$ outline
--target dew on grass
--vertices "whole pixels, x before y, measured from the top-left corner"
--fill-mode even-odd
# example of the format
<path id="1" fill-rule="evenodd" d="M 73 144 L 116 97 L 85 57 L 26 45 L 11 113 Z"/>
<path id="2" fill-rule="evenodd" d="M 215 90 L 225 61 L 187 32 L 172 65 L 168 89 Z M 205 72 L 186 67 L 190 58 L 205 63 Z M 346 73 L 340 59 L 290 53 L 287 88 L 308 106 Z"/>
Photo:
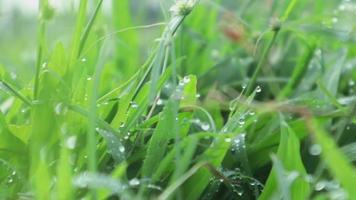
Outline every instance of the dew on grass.
<path id="1" fill-rule="evenodd" d="M 9 184 L 13 183 L 14 179 L 13 178 L 9 178 L 8 182 Z"/>
<path id="2" fill-rule="evenodd" d="M 244 124 L 245 126 L 246 121 L 245 123 L 245 119 L 242 115 L 242 117 L 240 117 L 238 122 L 241 128 Z"/>
<path id="3" fill-rule="evenodd" d="M 257 86 L 256 89 L 256 93 L 260 93 L 262 90 L 263 89 L 259 86 Z"/>
<path id="4" fill-rule="evenodd" d="M 120 146 L 119 149 L 120 152 L 123 153 L 125 152 L 125 147 L 124 146 Z"/>
<path id="5" fill-rule="evenodd" d="M 47 68 L 47 62 L 45 62 L 41 65 L 42 69 Z"/>
<path id="6" fill-rule="evenodd" d="M 125 127 L 125 123 L 123 122 L 120 123 L 120 128 L 121 128 Z"/>
<path id="7" fill-rule="evenodd" d="M 66 141 L 66 147 L 69 149 L 74 149 L 75 148 L 77 139 L 76 136 L 70 136 Z"/>
<path id="8" fill-rule="evenodd" d="M 225 142 L 229 143 L 233 140 L 231 138 L 225 138 Z"/>
<path id="9" fill-rule="evenodd" d="M 205 122 L 204 122 L 200 124 L 202 125 L 201 126 L 202 130 L 207 131 L 211 128 L 210 127 L 209 123 Z"/>
<path id="10" fill-rule="evenodd" d="M 320 191 L 324 189 L 326 186 L 326 182 L 324 181 L 320 181 L 316 183 L 315 188 L 316 191 Z"/>
<path id="11" fill-rule="evenodd" d="M 134 178 L 130 180 L 129 183 L 130 186 L 138 186 L 140 184 L 140 180 L 136 178 Z"/>
<path id="12" fill-rule="evenodd" d="M 183 83 L 187 84 L 188 83 L 191 81 L 189 76 L 185 76 L 183 79 Z"/>
<path id="13" fill-rule="evenodd" d="M 349 80 L 348 85 L 351 87 L 355 85 L 355 84 L 354 80 Z"/>
<path id="14" fill-rule="evenodd" d="M 136 108 L 140 107 L 139 106 L 136 102 L 132 101 L 130 102 L 131 108 L 137 109 Z"/>
<path id="15" fill-rule="evenodd" d="M 247 84 L 245 83 L 243 83 L 241 87 L 242 87 L 243 90 L 247 88 Z"/>
<path id="16" fill-rule="evenodd" d="M 255 112 L 254 111 L 250 111 L 249 114 L 251 116 L 255 115 Z"/>
<path id="17" fill-rule="evenodd" d="M 66 113 L 67 111 L 67 107 L 62 103 L 58 103 L 57 105 L 56 103 L 55 109 L 55 113 L 58 115 L 62 115 Z"/>
<path id="18" fill-rule="evenodd" d="M 237 190 L 237 194 L 240 196 L 242 196 L 244 192 L 242 191 L 244 190 Z"/>
<path id="19" fill-rule="evenodd" d="M 161 105 L 163 105 L 163 100 L 162 99 L 158 99 L 156 104 L 160 106 Z"/>
<path id="20" fill-rule="evenodd" d="M 81 62 L 86 62 L 87 60 L 84 56 L 81 60 Z"/>
<path id="21" fill-rule="evenodd" d="M 92 80 L 92 77 L 89 77 L 85 80 L 90 81 Z"/>
<path id="22" fill-rule="evenodd" d="M 317 156 L 321 154 L 322 150 L 321 146 L 318 144 L 315 144 L 311 145 L 309 149 L 309 153 L 314 156 Z"/>
<path id="23" fill-rule="evenodd" d="M 198 92 L 195 96 L 196 98 L 200 98 L 201 96 Z"/>

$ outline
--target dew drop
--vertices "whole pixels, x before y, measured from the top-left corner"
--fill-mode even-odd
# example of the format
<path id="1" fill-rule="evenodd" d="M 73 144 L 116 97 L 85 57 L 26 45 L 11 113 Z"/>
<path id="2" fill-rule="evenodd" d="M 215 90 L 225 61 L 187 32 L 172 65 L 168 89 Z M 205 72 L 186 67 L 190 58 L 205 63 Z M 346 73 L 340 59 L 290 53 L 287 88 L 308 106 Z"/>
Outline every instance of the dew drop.
<path id="1" fill-rule="evenodd" d="M 348 85 L 351 87 L 355 85 L 355 82 L 353 80 L 349 80 Z"/>
<path id="2" fill-rule="evenodd" d="M 58 103 L 55 107 L 55 112 L 57 115 L 61 115 L 63 112 L 64 108 L 62 107 L 64 107 L 62 103 Z"/>
<path id="3" fill-rule="evenodd" d="M 241 117 L 238 122 L 240 126 L 243 126 L 245 123 L 245 118 L 243 117 Z"/>
<path id="4" fill-rule="evenodd" d="M 204 122 L 205 123 L 201 123 L 201 126 L 202 130 L 207 131 L 210 129 L 210 125 L 209 124 Z"/>
<path id="5" fill-rule="evenodd" d="M 90 81 L 92 80 L 92 77 L 89 77 L 85 80 Z"/>
<path id="6" fill-rule="evenodd" d="M 231 138 L 225 138 L 225 142 L 229 143 L 233 140 Z"/>
<path id="7" fill-rule="evenodd" d="M 318 191 L 320 191 L 324 189 L 326 185 L 325 181 L 319 181 L 321 182 L 317 182 L 315 186 L 315 190 Z"/>
<path id="8" fill-rule="evenodd" d="M 74 136 L 69 137 L 66 141 L 66 145 L 68 149 L 74 149 L 76 145 L 76 140 L 78 139 Z"/>
<path id="9" fill-rule="evenodd" d="M 47 63 L 45 61 L 41 66 L 42 68 L 46 68 L 47 67 Z"/>
<path id="10" fill-rule="evenodd" d="M 190 82 L 190 77 L 189 76 L 185 76 L 183 79 L 183 83 L 186 84 Z"/>
<path id="11" fill-rule="evenodd" d="M 122 153 L 126 152 L 125 151 L 125 147 L 124 146 L 120 146 L 122 147 L 119 147 L 119 151 Z"/>
<path id="12" fill-rule="evenodd" d="M 162 99 L 158 99 L 156 104 L 159 105 L 163 105 L 163 100 Z"/>
<path id="13" fill-rule="evenodd" d="M 81 62 L 86 62 L 87 60 L 84 56 L 81 60 Z"/>
<path id="14" fill-rule="evenodd" d="M 129 103 L 131 104 L 131 108 L 135 108 L 134 109 L 139 107 L 138 104 L 132 101 Z"/>
<path id="15" fill-rule="evenodd" d="M 136 178 L 135 178 L 133 179 L 132 179 L 129 181 L 129 185 L 132 186 L 136 186 L 140 184 L 140 180 Z"/>
<path id="16" fill-rule="evenodd" d="M 315 144 L 311 146 L 310 145 L 309 152 L 310 154 L 314 156 L 317 156 L 321 154 L 322 150 L 321 146 L 319 144 Z"/>
<path id="17" fill-rule="evenodd" d="M 256 93 L 260 93 L 262 90 L 263 89 L 259 86 L 257 86 L 256 89 Z"/>

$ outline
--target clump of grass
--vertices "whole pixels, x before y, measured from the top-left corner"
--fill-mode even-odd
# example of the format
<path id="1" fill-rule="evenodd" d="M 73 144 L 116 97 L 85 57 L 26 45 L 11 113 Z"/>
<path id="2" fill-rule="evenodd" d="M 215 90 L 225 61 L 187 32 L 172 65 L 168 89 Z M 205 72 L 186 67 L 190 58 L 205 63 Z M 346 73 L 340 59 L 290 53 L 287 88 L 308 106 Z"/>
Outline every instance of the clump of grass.
<path id="1" fill-rule="evenodd" d="M 293 0 L 282 2 L 186 0 L 160 2 L 162 15 L 148 11 L 151 7 L 129 0 L 112 1 L 112 12 L 109 16 L 103 6 L 104 0 L 92 1 L 80 0 L 79 7 L 66 16 L 55 10 L 48 0 L 40 0 L 36 31 L 28 35 L 38 40 L 33 46 L 29 45 L 32 60 L 24 61 L 20 55 L 27 53 L 26 46 L 21 43 L 29 38 L 17 30 L 4 30 L 4 39 L 0 39 L 0 50 L 4 53 L 0 58 L 0 199 L 247 199 L 356 199 L 356 194 L 353 189 L 356 178 L 355 166 L 355 79 L 355 31 L 352 27 L 355 6 L 353 2 Z M 26 29 L 25 18 L 20 16 L 18 20 L 19 29 Z M 57 24 L 74 27 L 71 33 L 55 34 L 67 30 Z M 138 12 L 132 9 L 142 5 Z"/>

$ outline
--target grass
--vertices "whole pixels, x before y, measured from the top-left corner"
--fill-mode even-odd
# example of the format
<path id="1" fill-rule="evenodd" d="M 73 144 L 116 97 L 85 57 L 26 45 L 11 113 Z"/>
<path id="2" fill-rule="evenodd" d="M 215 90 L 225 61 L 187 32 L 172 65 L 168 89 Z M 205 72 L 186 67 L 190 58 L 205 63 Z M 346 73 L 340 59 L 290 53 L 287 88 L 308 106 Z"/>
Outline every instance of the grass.
<path id="1" fill-rule="evenodd" d="M 111 13 L 102 7 L 108 0 L 80 0 L 78 6 L 66 11 L 57 11 L 48 0 L 40 0 L 38 16 L 24 16 L 20 13 L 11 17 L 0 16 L 0 52 L 0 199 L 232 199 L 356 199 L 355 185 L 356 137 L 356 108 L 355 81 L 356 31 L 354 22 L 356 2 L 331 0 L 327 2 L 302 0 L 278 1 L 229 0 L 171 1 L 144 2 L 124 0 L 112 0 Z"/>

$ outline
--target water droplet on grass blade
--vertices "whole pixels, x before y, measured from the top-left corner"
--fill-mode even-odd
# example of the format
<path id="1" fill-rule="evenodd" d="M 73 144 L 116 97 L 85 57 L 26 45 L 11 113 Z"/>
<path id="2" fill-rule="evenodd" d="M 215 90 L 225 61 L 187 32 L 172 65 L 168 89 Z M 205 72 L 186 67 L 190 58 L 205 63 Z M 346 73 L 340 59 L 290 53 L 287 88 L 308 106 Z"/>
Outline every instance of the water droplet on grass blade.
<path id="1" fill-rule="evenodd" d="M 326 182 L 324 181 L 320 181 L 316 183 L 315 188 L 316 191 L 320 191 L 324 189 L 326 185 Z"/>
<path id="2" fill-rule="evenodd" d="M 260 93 L 262 90 L 263 89 L 259 86 L 257 86 L 256 89 L 256 93 Z"/>
<path id="3" fill-rule="evenodd" d="M 131 104 L 131 108 L 134 108 L 135 109 L 139 107 L 139 106 L 136 102 L 132 101 L 129 103 Z"/>
<path id="4" fill-rule="evenodd" d="M 129 185 L 132 186 L 136 186 L 140 184 L 140 180 L 136 178 L 135 178 L 133 179 L 132 179 L 129 181 Z"/>
<path id="5" fill-rule="evenodd" d="M 66 141 L 66 145 L 68 149 L 74 149 L 76 145 L 76 138 L 77 140 L 76 136 L 70 136 Z"/>
<path id="6" fill-rule="evenodd" d="M 321 146 L 319 144 L 315 144 L 311 146 L 310 145 L 309 152 L 310 154 L 314 156 L 317 156 L 321 154 L 322 150 Z"/>
<path id="7" fill-rule="evenodd" d="M 188 76 L 186 76 L 183 78 L 183 82 L 186 84 L 190 82 L 190 77 Z"/>
<path id="8" fill-rule="evenodd" d="M 156 104 L 159 105 L 163 105 L 163 100 L 162 99 L 158 99 Z"/>
<path id="9" fill-rule="evenodd" d="M 200 124 L 202 125 L 201 126 L 202 130 L 207 131 L 211 128 L 210 127 L 209 123 L 204 122 Z"/>
<path id="10" fill-rule="evenodd" d="M 238 122 L 240 126 L 243 126 L 245 123 L 245 118 L 244 117 L 240 117 L 239 122 Z"/>
<path id="11" fill-rule="evenodd" d="M 122 147 L 119 147 L 119 151 L 122 153 L 126 152 L 125 151 L 125 147 L 124 146 L 120 146 Z"/>
<path id="12" fill-rule="evenodd" d="M 233 140 L 231 138 L 225 138 L 225 142 L 229 143 Z"/>

